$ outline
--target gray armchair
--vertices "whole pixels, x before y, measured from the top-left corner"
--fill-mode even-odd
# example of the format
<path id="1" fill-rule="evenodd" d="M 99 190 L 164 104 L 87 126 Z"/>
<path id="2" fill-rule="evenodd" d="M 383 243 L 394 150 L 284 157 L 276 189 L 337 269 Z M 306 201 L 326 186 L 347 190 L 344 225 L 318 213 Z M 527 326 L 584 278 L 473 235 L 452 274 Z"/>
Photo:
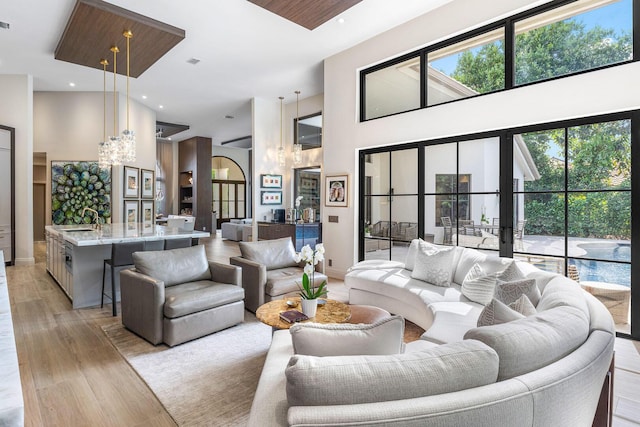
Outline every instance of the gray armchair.
<path id="1" fill-rule="evenodd" d="M 204 336 L 240 323 L 244 320 L 244 291 L 241 286 L 242 278 L 241 268 L 233 266 L 207 261 L 204 245 L 163 251 L 137 252 L 133 253 L 134 269 L 120 272 L 122 320 L 125 327 L 155 345 L 162 342 L 172 346 Z"/>
<path id="2" fill-rule="evenodd" d="M 281 299 L 287 295 L 296 295 L 299 291 L 298 284 L 302 279 L 304 263 L 295 263 L 295 249 L 290 237 L 254 242 L 240 242 L 239 246 L 242 256 L 230 258 L 230 264 L 242 267 L 242 285 L 245 291 L 245 305 L 248 310 L 254 312 L 263 304 L 272 300 Z M 316 271 L 314 279 L 315 286 L 321 285 L 322 281 L 327 280 L 327 276 Z"/>

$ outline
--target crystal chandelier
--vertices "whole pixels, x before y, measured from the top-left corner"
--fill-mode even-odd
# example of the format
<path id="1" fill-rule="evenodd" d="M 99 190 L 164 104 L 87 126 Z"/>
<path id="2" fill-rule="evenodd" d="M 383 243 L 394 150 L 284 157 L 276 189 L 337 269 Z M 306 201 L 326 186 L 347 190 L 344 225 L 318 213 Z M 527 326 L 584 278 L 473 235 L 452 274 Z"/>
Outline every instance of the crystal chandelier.
<path id="1" fill-rule="evenodd" d="M 279 166 L 284 167 L 286 164 L 286 157 L 285 150 L 283 144 L 283 102 L 284 97 L 281 96 L 279 97 L 280 101 L 280 145 L 278 149 L 278 154 L 277 154 Z"/>
<path id="2" fill-rule="evenodd" d="M 293 163 L 297 165 L 302 163 L 302 148 L 301 144 L 298 144 L 299 132 L 299 97 L 300 91 L 295 91 L 296 95 L 296 127 L 295 138 L 293 148 Z"/>

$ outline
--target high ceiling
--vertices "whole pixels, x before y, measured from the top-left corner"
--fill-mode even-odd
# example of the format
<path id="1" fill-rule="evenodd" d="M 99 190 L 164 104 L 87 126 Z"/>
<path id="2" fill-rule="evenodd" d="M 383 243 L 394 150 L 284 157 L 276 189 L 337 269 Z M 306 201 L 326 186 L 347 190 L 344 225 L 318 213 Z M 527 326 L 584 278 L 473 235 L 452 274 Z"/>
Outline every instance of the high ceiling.
<path id="1" fill-rule="evenodd" d="M 301 99 L 323 93 L 323 59 L 453 0 L 365 0 L 311 31 L 244 0 L 110 0 L 116 5 L 185 30 L 186 38 L 140 76 L 131 82 L 131 97 L 157 111 L 158 121 L 190 125 L 190 129 L 173 136 L 176 140 L 198 135 L 212 138 L 215 144 L 251 134 L 251 97 L 259 97 L 277 100 L 278 96 L 285 96 L 285 104 L 295 99 L 294 90 L 301 90 Z M 3 0 L 0 21 L 10 23 L 10 29 L 0 29 L 0 74 L 33 74 L 35 91 L 102 91 L 102 71 L 53 59 L 54 52 L 76 0 Z M 188 63 L 192 58 L 201 60 L 195 65 Z M 135 34 L 132 43 L 132 55 L 135 55 Z M 119 76 L 119 88 L 123 87 L 124 77 Z"/>

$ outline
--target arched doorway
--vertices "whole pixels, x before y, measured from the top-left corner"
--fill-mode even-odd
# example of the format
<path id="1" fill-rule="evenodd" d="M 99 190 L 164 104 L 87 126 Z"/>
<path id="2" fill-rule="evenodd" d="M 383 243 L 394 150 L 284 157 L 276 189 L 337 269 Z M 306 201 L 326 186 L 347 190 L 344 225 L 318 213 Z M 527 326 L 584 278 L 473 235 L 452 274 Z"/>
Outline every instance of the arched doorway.
<path id="1" fill-rule="evenodd" d="M 212 209 L 217 215 L 217 222 L 216 227 L 219 229 L 222 223 L 235 219 L 245 218 L 247 209 L 246 196 L 246 177 L 241 167 L 233 160 L 227 157 L 221 156 L 212 156 L 212 186 L 213 190 Z"/>

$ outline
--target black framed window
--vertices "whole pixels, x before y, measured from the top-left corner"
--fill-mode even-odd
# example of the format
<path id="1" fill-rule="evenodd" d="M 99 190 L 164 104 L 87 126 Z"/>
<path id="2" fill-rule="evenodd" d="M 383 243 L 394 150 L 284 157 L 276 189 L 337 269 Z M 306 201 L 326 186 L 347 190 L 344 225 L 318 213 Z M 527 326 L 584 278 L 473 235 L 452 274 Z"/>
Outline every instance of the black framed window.
<path id="1" fill-rule="evenodd" d="M 536 8 L 363 70 L 360 74 L 360 121 L 365 121 L 509 89 L 613 66 L 638 60 L 640 34 L 633 16 L 640 15 L 640 0 L 622 0 L 601 2 L 595 5 L 592 0 L 557 0 Z"/>

